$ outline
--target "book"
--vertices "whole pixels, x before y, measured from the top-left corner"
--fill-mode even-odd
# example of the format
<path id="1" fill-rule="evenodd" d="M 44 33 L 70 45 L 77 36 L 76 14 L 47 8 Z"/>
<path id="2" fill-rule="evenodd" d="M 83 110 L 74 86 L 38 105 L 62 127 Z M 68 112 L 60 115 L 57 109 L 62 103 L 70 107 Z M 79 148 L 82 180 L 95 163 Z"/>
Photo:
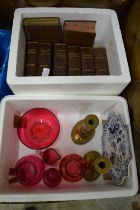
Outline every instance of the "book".
<path id="1" fill-rule="evenodd" d="M 91 47 L 81 47 L 81 59 L 82 71 L 82 75 L 95 75 L 96 71 L 95 73 L 95 68 L 94 57 L 93 48 Z"/>
<path id="2" fill-rule="evenodd" d="M 26 37 L 28 41 L 42 41 L 48 43 L 56 43 L 61 42 L 62 36 L 62 26 L 61 26 L 59 17 L 46 17 L 44 18 L 27 18 L 23 19 L 23 26 L 25 34 Z"/>
<path id="3" fill-rule="evenodd" d="M 99 48 L 94 48 L 94 56 L 97 57 L 107 57 L 106 52 L 106 48 L 102 47 L 97 47 Z"/>
<path id="4" fill-rule="evenodd" d="M 52 60 L 51 51 L 51 44 L 49 43 L 39 43 L 38 58 L 38 66 L 37 75 L 40 76 L 41 76 L 44 68 L 47 68 L 49 72 L 48 76 L 49 74 L 49 76 L 52 75 L 52 71 L 51 58 Z"/>
<path id="5" fill-rule="evenodd" d="M 107 58 L 101 57 L 97 57 L 96 56 L 95 61 L 96 75 L 109 75 L 109 70 L 108 65 Z"/>
<path id="6" fill-rule="evenodd" d="M 96 34 L 95 25 L 96 27 L 96 21 L 77 21 L 79 20 L 71 21 L 67 20 L 64 22 L 63 33 L 63 40 L 65 44 L 70 45 L 83 46 L 92 47 L 94 43 L 94 41 Z"/>
<path id="7" fill-rule="evenodd" d="M 95 62 L 96 75 L 109 75 L 109 69 L 108 62 L 107 58 L 106 49 L 102 47 L 98 48 L 94 48 L 94 52 Z"/>
<path id="8" fill-rule="evenodd" d="M 28 42 L 26 43 L 25 54 L 25 59 L 24 72 L 24 76 L 36 76 L 37 74 L 37 65 L 38 49 L 38 43 L 36 42 Z"/>
<path id="9" fill-rule="evenodd" d="M 81 75 L 81 60 L 80 51 L 80 47 L 78 46 L 69 46 L 67 47 L 68 55 L 68 73 L 69 77 L 70 75 L 72 76 Z"/>
<path id="10" fill-rule="evenodd" d="M 54 62 L 53 75 L 56 76 L 66 76 L 67 74 L 67 48 L 66 44 L 58 44 L 60 43 L 54 45 Z"/>

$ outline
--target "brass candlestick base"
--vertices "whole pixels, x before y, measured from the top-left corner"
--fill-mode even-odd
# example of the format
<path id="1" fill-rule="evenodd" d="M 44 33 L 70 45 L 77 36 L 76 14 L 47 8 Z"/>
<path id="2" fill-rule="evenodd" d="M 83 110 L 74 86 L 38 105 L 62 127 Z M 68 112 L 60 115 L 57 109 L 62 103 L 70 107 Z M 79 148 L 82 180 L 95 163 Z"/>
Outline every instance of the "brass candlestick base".
<path id="1" fill-rule="evenodd" d="M 77 144 L 81 145 L 86 143 L 90 141 L 94 135 L 95 131 L 95 129 L 98 125 L 99 124 L 99 120 L 97 116 L 92 114 L 91 114 L 86 117 L 86 118 L 82 120 L 77 123 L 76 124 L 73 128 L 71 133 L 71 137 L 74 143 Z"/>
<path id="2" fill-rule="evenodd" d="M 96 151 L 91 151 L 87 153 L 84 156 L 84 160 L 86 161 L 87 167 L 84 178 L 87 181 L 93 181 L 95 180 L 101 175 L 107 174 L 110 170 L 111 168 L 111 164 L 108 158 L 105 157 L 100 155 L 101 154 Z"/>
<path id="3" fill-rule="evenodd" d="M 98 152 L 94 151 L 91 151 L 89 152 L 84 155 L 84 159 L 86 160 L 87 164 L 87 168 L 84 178 L 86 181 L 93 181 L 97 179 L 100 175 L 95 169 L 96 168 L 94 168 L 90 166 L 92 163 L 93 162 L 99 157 L 101 156 Z"/>

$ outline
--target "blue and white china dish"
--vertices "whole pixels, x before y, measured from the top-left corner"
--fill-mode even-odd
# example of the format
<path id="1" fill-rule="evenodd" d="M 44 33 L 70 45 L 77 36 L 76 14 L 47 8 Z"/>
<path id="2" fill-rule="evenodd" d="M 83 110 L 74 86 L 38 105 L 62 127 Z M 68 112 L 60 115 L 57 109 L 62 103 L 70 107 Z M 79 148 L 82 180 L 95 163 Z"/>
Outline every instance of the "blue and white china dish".
<path id="1" fill-rule="evenodd" d="M 103 155 L 109 158 L 112 164 L 111 170 L 110 170 L 109 174 L 113 181 L 116 185 L 120 185 L 124 183 L 125 177 L 127 177 L 129 173 L 129 168 L 130 160 L 132 159 L 132 155 L 130 142 L 129 129 L 127 125 L 122 119 L 121 115 L 119 113 L 118 115 L 113 111 L 111 112 L 110 112 L 107 118 L 108 119 L 104 121 L 103 126 L 102 145 L 102 149 Z"/>

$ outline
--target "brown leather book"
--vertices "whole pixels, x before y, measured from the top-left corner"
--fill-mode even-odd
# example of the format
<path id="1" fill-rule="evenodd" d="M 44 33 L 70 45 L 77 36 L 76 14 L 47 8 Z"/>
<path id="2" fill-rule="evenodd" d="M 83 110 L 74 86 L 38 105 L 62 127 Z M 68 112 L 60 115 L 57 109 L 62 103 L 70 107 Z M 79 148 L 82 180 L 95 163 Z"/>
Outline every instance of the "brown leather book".
<path id="1" fill-rule="evenodd" d="M 97 75 L 109 75 L 109 70 L 108 65 L 107 58 L 100 57 L 96 57 L 95 60 L 96 74 Z"/>
<path id="2" fill-rule="evenodd" d="M 67 45 L 71 45 L 84 46 L 92 47 L 93 46 L 96 33 L 95 29 L 96 23 L 95 21 L 70 21 L 68 20 L 64 22 L 63 40 Z"/>
<path id="3" fill-rule="evenodd" d="M 24 76 L 36 76 L 37 74 L 37 65 L 38 49 L 38 43 L 36 42 L 27 42 L 26 44 L 25 55 L 25 59 L 24 72 Z"/>
<path id="4" fill-rule="evenodd" d="M 98 47 L 100 48 L 94 48 L 94 56 L 97 57 L 107 57 L 106 52 L 106 48 L 102 47 Z"/>
<path id="5" fill-rule="evenodd" d="M 66 76 L 67 74 L 67 48 L 66 44 L 55 44 L 54 47 L 54 66 L 53 75 L 56 76 Z"/>
<path id="6" fill-rule="evenodd" d="M 49 43 L 39 43 L 38 59 L 38 68 L 37 75 L 40 76 L 41 76 L 44 68 L 46 68 L 50 69 L 49 74 L 49 75 L 53 75 L 52 74 L 51 70 L 52 72 L 51 59 L 51 44 Z"/>
<path id="7" fill-rule="evenodd" d="M 109 75 L 109 68 L 107 58 L 106 49 L 101 47 L 99 48 L 94 48 L 94 52 L 95 62 L 96 75 Z"/>
<path id="8" fill-rule="evenodd" d="M 26 52 L 38 52 L 38 42 L 27 42 L 26 45 Z"/>
<path id="9" fill-rule="evenodd" d="M 62 27 L 60 24 L 60 19 L 57 17 L 48 17 L 44 18 L 27 18 L 23 19 L 23 25 L 25 33 L 27 40 L 32 41 L 42 41 L 48 43 L 56 43 L 61 42 L 62 36 Z"/>
<path id="10" fill-rule="evenodd" d="M 91 47 L 81 47 L 81 57 L 82 71 L 82 75 L 95 75 L 95 68 L 94 57 L 93 48 Z"/>
<path id="11" fill-rule="evenodd" d="M 81 75 L 81 60 L 80 51 L 80 47 L 78 46 L 69 46 L 67 47 L 68 53 L 68 75 L 71 76 Z"/>

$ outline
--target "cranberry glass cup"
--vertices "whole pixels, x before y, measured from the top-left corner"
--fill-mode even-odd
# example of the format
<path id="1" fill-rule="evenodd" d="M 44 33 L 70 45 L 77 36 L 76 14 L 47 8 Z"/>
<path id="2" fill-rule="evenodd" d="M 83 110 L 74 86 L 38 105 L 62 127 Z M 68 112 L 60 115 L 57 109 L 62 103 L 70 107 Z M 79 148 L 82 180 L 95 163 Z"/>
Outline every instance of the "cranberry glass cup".
<path id="1" fill-rule="evenodd" d="M 61 180 L 62 179 L 61 174 L 59 170 L 55 168 L 50 168 L 48 169 L 44 172 L 43 181 L 45 185 L 52 188 L 58 186 L 60 184 Z"/>
<path id="2" fill-rule="evenodd" d="M 45 163 L 49 165 L 54 165 L 57 161 L 61 159 L 61 157 L 57 152 L 55 149 L 51 148 L 47 149 L 43 152 L 42 158 Z"/>
<path id="3" fill-rule="evenodd" d="M 17 131 L 19 138 L 23 144 L 32 149 L 43 149 L 53 144 L 57 138 L 59 134 L 60 128 L 59 122 L 57 118 L 52 112 L 47 109 L 43 108 L 36 108 L 28 111 L 21 117 Z"/>
<path id="4" fill-rule="evenodd" d="M 17 163 L 15 167 L 15 172 L 17 179 L 19 183 L 25 186 L 32 186 L 36 185 L 42 180 L 45 169 L 45 166 L 42 160 L 38 157 L 34 155 L 29 155 L 21 158 Z"/>
<path id="5" fill-rule="evenodd" d="M 76 182 L 81 180 L 84 176 L 86 169 L 86 163 L 84 159 L 80 156 L 76 154 L 70 154 L 72 155 L 68 155 L 63 158 L 60 163 L 59 167 L 62 177 L 66 180 L 70 182 Z"/>

